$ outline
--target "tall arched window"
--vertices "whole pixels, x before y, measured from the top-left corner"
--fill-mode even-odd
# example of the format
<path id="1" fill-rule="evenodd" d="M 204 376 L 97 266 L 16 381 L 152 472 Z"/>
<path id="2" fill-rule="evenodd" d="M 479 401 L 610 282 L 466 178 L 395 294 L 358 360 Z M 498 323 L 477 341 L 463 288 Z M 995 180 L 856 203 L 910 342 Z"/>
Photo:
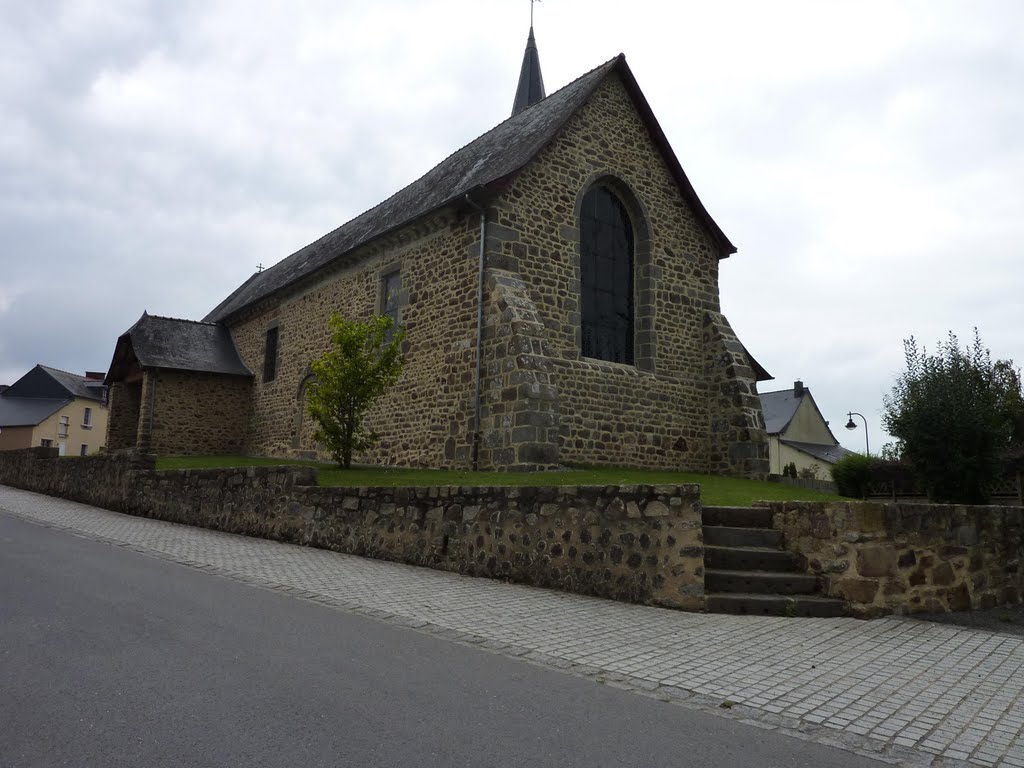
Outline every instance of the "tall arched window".
<path id="1" fill-rule="evenodd" d="M 623 203 L 611 190 L 603 186 L 594 186 L 584 195 L 580 213 L 580 253 L 582 356 L 633 365 L 634 359 L 634 237 L 631 222 Z"/>

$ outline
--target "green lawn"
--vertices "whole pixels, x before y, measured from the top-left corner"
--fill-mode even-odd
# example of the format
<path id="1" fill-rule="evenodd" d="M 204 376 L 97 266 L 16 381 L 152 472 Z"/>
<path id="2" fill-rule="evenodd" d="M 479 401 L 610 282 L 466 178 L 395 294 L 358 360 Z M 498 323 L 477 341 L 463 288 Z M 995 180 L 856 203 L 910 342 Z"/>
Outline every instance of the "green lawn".
<path id="1" fill-rule="evenodd" d="M 215 468 L 254 466 L 302 465 L 319 467 L 318 481 L 321 486 L 496 486 L 666 484 L 698 483 L 701 487 L 702 502 L 707 505 L 723 505 L 746 506 L 757 500 L 800 500 L 817 501 L 840 500 L 838 496 L 782 484 L 679 472 L 605 468 L 578 469 L 544 472 L 483 472 L 359 467 L 348 470 L 339 469 L 333 465 L 305 461 L 223 456 L 210 457 L 175 457 L 158 459 L 156 469 Z"/>

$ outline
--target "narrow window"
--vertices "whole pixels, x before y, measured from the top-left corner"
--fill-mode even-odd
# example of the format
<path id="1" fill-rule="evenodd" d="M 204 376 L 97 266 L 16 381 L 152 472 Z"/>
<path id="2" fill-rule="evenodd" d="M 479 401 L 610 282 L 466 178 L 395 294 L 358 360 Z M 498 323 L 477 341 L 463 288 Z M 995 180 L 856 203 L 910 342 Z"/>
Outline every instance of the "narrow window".
<path id="1" fill-rule="evenodd" d="M 634 240 L 632 226 L 626 210 L 619 198 L 607 187 L 595 186 L 584 195 L 580 216 L 581 332 L 582 356 L 620 363 L 634 364 L 634 312 L 633 303 L 634 281 Z"/>
<path id="2" fill-rule="evenodd" d="M 276 376 L 277 355 L 279 327 L 275 326 L 266 331 L 264 368 L 263 373 L 263 381 L 268 382 L 273 381 Z"/>
<path id="3" fill-rule="evenodd" d="M 92 409 L 88 407 L 84 408 L 83 426 L 87 427 L 91 427 L 92 425 L 91 417 L 92 413 Z"/>
<path id="4" fill-rule="evenodd" d="M 387 274 L 382 278 L 381 309 L 381 314 L 392 319 L 392 331 L 388 333 L 388 340 L 399 325 L 399 297 L 401 284 L 400 279 L 400 272 L 396 270 Z"/>
<path id="5" fill-rule="evenodd" d="M 69 428 L 70 418 L 69 416 L 61 416 L 59 420 L 58 437 L 67 437 Z"/>
<path id="6" fill-rule="evenodd" d="M 87 456 L 88 452 L 88 445 L 86 444 L 81 444 L 80 449 L 80 456 Z"/>

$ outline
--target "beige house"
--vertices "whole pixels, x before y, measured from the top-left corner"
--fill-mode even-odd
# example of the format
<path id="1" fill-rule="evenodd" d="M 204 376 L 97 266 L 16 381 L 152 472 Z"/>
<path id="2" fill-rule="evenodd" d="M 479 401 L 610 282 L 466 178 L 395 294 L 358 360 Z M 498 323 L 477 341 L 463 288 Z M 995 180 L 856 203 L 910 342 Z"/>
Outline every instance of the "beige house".
<path id="1" fill-rule="evenodd" d="M 102 373 L 91 373 L 81 376 L 41 365 L 37 366 L 0 394 L 0 450 L 6 450 L 41 446 L 58 448 L 60 455 L 87 455 L 98 452 L 106 443 L 108 407 Z"/>
<path id="2" fill-rule="evenodd" d="M 800 381 L 795 381 L 792 389 L 762 393 L 760 397 L 769 443 L 771 474 L 782 474 L 783 468 L 790 463 L 796 464 L 797 471 L 814 472 L 819 479 L 830 479 L 829 467 L 851 451 L 841 446 L 817 406 L 809 389 Z"/>
<path id="3" fill-rule="evenodd" d="M 244 282 L 200 322 L 145 316 L 119 339 L 107 380 L 113 390 L 109 447 L 182 453 L 241 452 L 251 455 L 327 457 L 313 439 L 304 406 L 311 362 L 329 347 L 329 318 L 334 311 L 355 319 L 387 313 L 407 330 L 403 377 L 370 414 L 368 426 L 381 436 L 379 445 L 356 459 L 365 464 L 520 470 L 569 464 L 657 467 L 760 477 L 768 472 L 768 451 L 756 382 L 768 377 L 744 349 L 721 312 L 718 275 L 721 262 L 736 250 L 698 198 L 623 56 L 617 56 L 546 97 L 532 29 L 511 116 L 375 207 Z"/>

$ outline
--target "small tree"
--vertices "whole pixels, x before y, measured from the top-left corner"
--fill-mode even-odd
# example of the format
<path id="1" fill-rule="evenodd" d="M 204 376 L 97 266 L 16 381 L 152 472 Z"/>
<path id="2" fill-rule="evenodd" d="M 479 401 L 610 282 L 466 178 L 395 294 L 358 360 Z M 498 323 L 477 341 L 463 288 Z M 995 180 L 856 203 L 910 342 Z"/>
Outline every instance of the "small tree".
<path id="1" fill-rule="evenodd" d="M 973 343 L 962 350 L 956 336 L 950 332 L 947 342 L 938 344 L 936 355 L 930 355 L 911 338 L 904 342 L 907 370 L 899 376 L 891 394 L 884 399 L 883 426 L 899 441 L 904 459 L 910 462 L 931 499 L 942 502 L 980 503 L 987 500 L 987 488 L 998 478 L 1000 454 L 1011 446 L 1012 418 L 1009 405 L 1019 401 L 1019 379 L 1010 362 L 993 363 L 976 330 Z M 1014 400 L 1014 382 L 1018 395 Z"/>
<path id="2" fill-rule="evenodd" d="M 392 319 L 383 315 L 364 322 L 349 321 L 335 312 L 330 319 L 332 349 L 311 364 L 314 377 L 308 388 L 307 411 L 316 424 L 315 438 L 327 448 L 336 462 L 346 469 L 350 468 L 353 453 L 371 448 L 379 438 L 375 433 L 366 431 L 363 421 L 368 409 L 400 376 L 404 363 L 400 348 L 404 335 L 403 330 L 393 330 Z"/>

